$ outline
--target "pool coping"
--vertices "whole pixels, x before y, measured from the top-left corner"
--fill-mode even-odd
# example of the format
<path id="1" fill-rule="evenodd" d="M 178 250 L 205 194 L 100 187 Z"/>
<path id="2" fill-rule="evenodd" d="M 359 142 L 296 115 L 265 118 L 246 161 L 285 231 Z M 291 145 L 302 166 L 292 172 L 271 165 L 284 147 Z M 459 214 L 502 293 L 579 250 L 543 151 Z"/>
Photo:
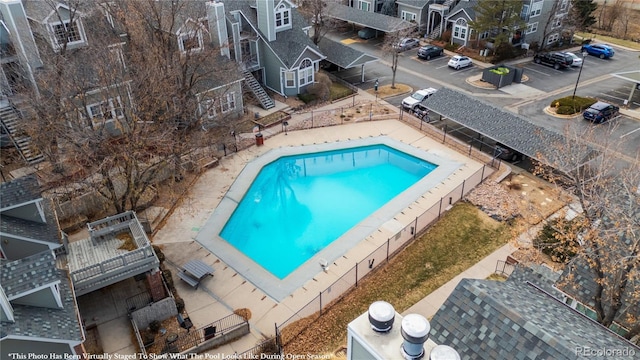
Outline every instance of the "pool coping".
<path id="1" fill-rule="evenodd" d="M 321 262 L 330 264 L 384 225 L 419 197 L 442 182 L 464 164 L 417 148 L 386 136 L 379 136 L 369 138 L 301 146 L 274 148 L 246 164 L 216 208 L 197 234 L 195 240 L 268 296 L 279 302 L 291 294 L 323 270 Z M 263 167 L 281 157 L 337 150 L 372 145 L 385 145 L 397 150 L 437 165 L 433 171 L 401 193 L 314 255 L 283 279 L 279 279 L 218 235 L 250 186 Z"/>

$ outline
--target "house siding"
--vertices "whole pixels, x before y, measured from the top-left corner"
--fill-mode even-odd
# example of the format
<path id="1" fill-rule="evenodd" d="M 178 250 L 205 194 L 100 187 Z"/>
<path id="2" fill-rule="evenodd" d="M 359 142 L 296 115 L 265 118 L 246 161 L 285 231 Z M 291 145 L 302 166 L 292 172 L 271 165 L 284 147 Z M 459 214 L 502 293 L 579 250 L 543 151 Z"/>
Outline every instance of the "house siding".
<path id="1" fill-rule="evenodd" d="M 42 355 L 42 358 L 50 358 L 51 354 L 75 354 L 73 347 L 65 343 L 58 343 L 29 340 L 5 339 L 0 342 L 0 358 L 5 359 L 10 359 L 9 354 L 11 353 L 26 354 L 33 354 L 33 358 L 37 358 L 37 355 Z"/>
<path id="2" fill-rule="evenodd" d="M 52 292 L 52 287 L 47 287 L 33 293 L 18 298 L 11 301 L 13 304 L 17 304 L 37 307 L 54 308 L 60 308 Z"/>
<path id="3" fill-rule="evenodd" d="M 49 246 L 45 244 L 33 242 L 15 238 L 9 235 L 2 235 L 0 238 L 2 241 L 2 250 L 6 257 L 12 260 L 24 258 L 49 249 Z"/>
<path id="4" fill-rule="evenodd" d="M 281 87 L 281 79 L 280 68 L 283 67 L 282 63 L 266 44 L 260 40 L 259 47 L 261 56 L 262 64 L 264 68 L 264 78 L 263 80 L 265 85 L 274 91 L 283 95 L 283 91 Z"/>

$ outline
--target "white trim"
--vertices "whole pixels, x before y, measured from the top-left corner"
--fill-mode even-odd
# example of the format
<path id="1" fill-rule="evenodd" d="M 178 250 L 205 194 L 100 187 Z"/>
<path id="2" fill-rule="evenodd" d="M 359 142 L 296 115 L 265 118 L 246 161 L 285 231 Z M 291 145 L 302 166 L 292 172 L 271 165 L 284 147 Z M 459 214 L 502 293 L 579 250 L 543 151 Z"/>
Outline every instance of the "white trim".
<path id="1" fill-rule="evenodd" d="M 74 353 L 70 355 L 78 355 L 75 351 L 74 347 L 81 344 L 83 340 L 66 340 L 51 338 L 45 338 L 37 336 L 12 335 L 11 335 L 8 335 L 1 340 L 21 340 L 29 342 L 39 342 L 50 343 L 65 344 L 69 345 L 71 353 L 72 352 Z M 82 328 L 82 326 L 79 327 Z"/>
<path id="2" fill-rule="evenodd" d="M 281 3 L 274 8 L 274 22 L 275 30 L 279 30 L 289 28 L 291 28 L 292 24 L 292 15 L 291 8 L 287 6 Z M 280 17 L 281 24 L 279 25 L 277 24 L 278 20 L 278 15 L 282 16 Z"/>
<path id="3" fill-rule="evenodd" d="M 46 223 L 46 219 L 43 206 L 41 201 L 35 203 L 39 214 L 42 221 L 42 223 Z"/>
<path id="4" fill-rule="evenodd" d="M 0 286 L 0 306 L 9 321 L 14 322 L 13 309 L 10 302 L 5 293 L 3 287 Z"/>
<path id="5" fill-rule="evenodd" d="M 537 32 L 538 28 L 538 22 L 534 22 L 536 23 L 531 23 L 527 24 L 527 27 L 525 31 L 525 34 L 531 34 Z"/>
<path id="6" fill-rule="evenodd" d="M 72 46 L 87 43 L 83 25 L 79 18 L 74 18 L 73 22 L 69 20 L 63 21 L 58 21 L 47 24 L 51 37 L 52 41 L 52 45 L 54 49 L 59 50 L 66 44 L 66 46 Z M 62 25 L 65 29 L 64 28 L 65 32 L 70 32 L 67 28 L 68 24 L 72 24 L 77 26 L 77 34 L 80 38 L 79 40 L 64 42 L 60 43 L 54 27 Z"/>
<path id="7" fill-rule="evenodd" d="M 27 291 L 21 292 L 10 297 L 8 297 L 9 301 L 12 301 L 17 300 L 21 298 L 47 289 L 48 288 L 54 295 L 56 288 L 55 290 L 54 285 L 59 284 L 60 284 L 60 280 L 55 280 L 57 281 L 54 281 L 38 287 L 30 289 Z M 59 307 L 59 308 L 63 308 L 61 301 L 60 302 L 56 301 L 58 303 Z"/>
<path id="8" fill-rule="evenodd" d="M 31 17 L 27 16 L 27 17 L 32 19 L 38 22 L 44 23 L 48 23 L 49 18 L 51 18 L 54 14 L 58 13 L 59 9 L 63 8 L 70 12 L 69 13 L 74 15 L 74 19 L 76 17 L 80 17 L 84 16 L 84 13 L 79 11 L 80 10 L 75 9 L 75 11 L 73 10 L 68 6 L 64 4 L 60 3 L 59 2 L 54 10 L 53 10 L 42 20 L 41 21 Z"/>
<path id="9" fill-rule="evenodd" d="M 87 111 L 87 114 L 91 120 L 95 123 L 94 119 L 97 120 L 101 120 L 106 123 L 120 119 L 124 117 L 124 109 L 121 98 L 118 94 L 118 96 L 102 99 L 98 102 L 87 104 L 85 107 Z M 99 106 L 99 111 L 94 114 L 92 108 Z M 104 103 L 107 107 L 105 108 L 101 107 Z M 110 114 L 110 116 L 106 118 L 105 114 Z"/>
<path id="10" fill-rule="evenodd" d="M 1 213 L 2 212 L 17 208 L 33 203 L 42 201 L 43 199 L 43 197 L 38 197 L 40 198 L 33 199 L 28 201 L 13 205 L 1 208 L 0 209 Z"/>
<path id="11" fill-rule="evenodd" d="M 296 88 L 296 73 L 295 71 L 283 70 L 284 78 L 284 87 L 287 88 Z M 288 81 L 287 76 L 289 74 L 291 74 L 292 77 L 291 82 L 292 80 L 291 86 L 288 85 Z"/>
<path id="12" fill-rule="evenodd" d="M 126 70 L 127 66 L 125 61 L 123 47 L 126 43 L 124 42 L 119 42 L 121 43 L 117 43 L 109 45 L 108 46 L 109 51 L 116 56 L 116 57 L 124 69 Z"/>
<path id="13" fill-rule="evenodd" d="M 402 10 L 401 13 L 401 19 L 405 20 L 406 21 L 417 21 L 417 14 L 412 12 L 407 12 L 409 11 Z M 411 19 L 407 19 L 407 15 L 410 15 Z"/>
<path id="14" fill-rule="evenodd" d="M 237 107 L 237 103 L 236 99 L 235 92 L 231 91 L 219 97 L 220 101 L 220 108 L 222 113 L 225 114 L 231 112 L 233 112 Z M 228 107 L 226 110 L 224 109 L 225 105 Z"/>
<path id="15" fill-rule="evenodd" d="M 531 5 L 530 10 L 530 14 L 529 18 L 537 17 L 537 16 L 541 15 L 543 7 L 544 1 L 540 0 L 541 1 L 533 2 Z"/>
<path id="16" fill-rule="evenodd" d="M 48 246 L 50 250 L 51 250 L 55 249 L 63 245 L 58 243 L 48 242 L 41 240 L 29 238 L 17 235 L 4 232 L 0 232 L 0 236 L 4 236 L 12 239 L 22 241 L 26 241 L 38 244 L 46 245 Z M 5 255 L 6 257 L 6 252 Z"/>
<path id="17" fill-rule="evenodd" d="M 294 64 L 300 64 L 306 51 L 309 50 L 318 55 L 319 59 L 316 60 L 311 62 L 318 62 L 322 60 L 326 59 L 326 56 L 320 53 L 319 53 L 308 46 L 306 46 L 305 49 L 303 49 L 298 57 L 293 63 Z"/>
<path id="18" fill-rule="evenodd" d="M 182 54 L 192 53 L 196 53 L 201 52 L 204 48 L 203 36 L 201 30 L 194 30 L 184 33 L 180 33 L 177 37 L 179 50 L 180 50 Z M 184 46 L 186 41 L 193 40 L 193 39 L 197 40 L 198 46 L 187 50 L 185 50 Z"/>
<path id="19" fill-rule="evenodd" d="M 371 12 L 372 3 L 368 1 L 362 0 L 357 0 L 357 9 L 363 11 Z M 363 9 L 363 4 L 366 4 L 367 10 Z"/>
<path id="20" fill-rule="evenodd" d="M 560 37 L 559 34 L 560 33 L 549 34 L 546 43 L 548 45 L 558 41 Z"/>
<path id="21" fill-rule="evenodd" d="M 298 73 L 298 88 L 312 84 L 314 81 L 315 66 L 313 61 L 308 58 L 304 58 L 306 59 L 302 60 L 298 68 L 297 75 Z M 304 67 L 301 66 L 308 61 L 308 65 Z M 310 70 L 310 75 L 309 73 Z"/>

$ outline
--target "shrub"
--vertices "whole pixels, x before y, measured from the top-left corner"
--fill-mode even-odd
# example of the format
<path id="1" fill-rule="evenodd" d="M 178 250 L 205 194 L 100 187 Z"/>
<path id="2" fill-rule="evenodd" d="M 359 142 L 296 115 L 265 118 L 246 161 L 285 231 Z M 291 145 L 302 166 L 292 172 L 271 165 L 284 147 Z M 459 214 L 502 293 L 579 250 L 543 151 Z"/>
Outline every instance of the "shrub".
<path id="1" fill-rule="evenodd" d="M 448 43 L 443 47 L 447 50 L 455 52 L 459 49 L 459 45 L 458 44 L 454 44 Z"/>
<path id="2" fill-rule="evenodd" d="M 178 313 L 182 313 L 185 309 L 185 303 L 183 299 L 178 297 L 175 297 L 175 302 Z"/>
<path id="3" fill-rule="evenodd" d="M 449 42 L 451 40 L 451 36 L 452 32 L 449 28 L 449 30 L 444 31 L 439 39 L 445 42 Z"/>
<path id="4" fill-rule="evenodd" d="M 563 231 L 574 231 L 576 230 L 571 228 L 575 225 L 570 222 L 562 223 L 557 220 L 553 220 L 553 221 L 546 223 L 533 241 L 534 246 L 547 255 L 550 256 L 553 261 L 565 263 L 575 256 L 577 248 L 580 246 L 578 242 L 574 240 L 560 240 L 558 234 L 559 236 L 558 226 L 561 226 Z"/>
<path id="5" fill-rule="evenodd" d="M 160 262 L 161 264 L 165 260 L 165 256 L 162 251 L 160 247 L 156 245 L 152 245 L 152 247 L 156 255 Z"/>
<path id="6" fill-rule="evenodd" d="M 561 98 L 552 100 L 550 106 L 556 108 L 556 113 L 563 115 L 570 115 L 583 112 L 586 109 L 595 103 L 597 100 L 590 98 L 581 97 L 577 96 L 574 98 L 571 96 Z"/>
<path id="7" fill-rule="evenodd" d="M 325 101 L 329 100 L 330 96 L 330 91 L 331 81 L 327 75 L 319 72 L 320 73 L 316 73 L 316 82 L 311 85 L 306 89 L 308 89 L 308 93 L 314 96 L 314 100 Z"/>
<path id="8" fill-rule="evenodd" d="M 495 48 L 494 55 L 492 61 L 495 62 L 499 62 L 505 60 L 512 59 L 522 54 L 522 49 L 518 49 L 513 46 L 508 42 L 502 42 Z"/>
<path id="9" fill-rule="evenodd" d="M 505 67 L 498 67 L 498 68 L 490 70 L 490 72 L 497 73 L 495 74 L 501 75 L 505 75 L 509 73 L 509 69 Z"/>
<path id="10" fill-rule="evenodd" d="M 162 273 L 163 276 L 168 288 L 172 293 L 175 289 L 175 286 L 173 280 L 172 275 L 170 270 L 163 270 Z"/>
<path id="11" fill-rule="evenodd" d="M 306 93 L 302 93 L 298 95 L 298 98 L 306 104 L 308 104 L 316 100 L 316 96 L 308 92 Z"/>

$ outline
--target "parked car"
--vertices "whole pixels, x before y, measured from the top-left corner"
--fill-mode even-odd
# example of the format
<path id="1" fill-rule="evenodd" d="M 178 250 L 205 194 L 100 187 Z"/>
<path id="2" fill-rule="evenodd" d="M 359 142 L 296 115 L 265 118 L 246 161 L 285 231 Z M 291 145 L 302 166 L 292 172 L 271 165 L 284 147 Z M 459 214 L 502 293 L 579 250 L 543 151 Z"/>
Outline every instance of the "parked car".
<path id="1" fill-rule="evenodd" d="M 422 89 L 417 91 L 413 94 L 411 96 L 407 97 L 402 100 L 402 104 L 403 108 L 414 111 L 416 105 L 420 103 L 435 93 L 438 89 L 431 88 Z"/>
<path id="2" fill-rule="evenodd" d="M 494 156 L 503 160 L 514 162 L 523 159 L 524 155 L 515 150 L 510 148 L 502 143 L 496 143 L 494 150 Z"/>
<path id="3" fill-rule="evenodd" d="M 428 45 L 426 46 L 420 47 L 417 54 L 419 58 L 429 60 L 433 57 L 441 56 L 444 54 L 443 49 L 443 48 L 436 46 L 432 45 Z"/>
<path id="4" fill-rule="evenodd" d="M 615 52 L 611 46 L 602 44 L 583 44 L 581 50 L 581 51 L 593 56 L 597 56 L 602 59 L 609 58 L 613 57 Z"/>
<path id="5" fill-rule="evenodd" d="M 577 66 L 581 66 L 583 62 L 583 58 L 579 56 L 574 53 L 570 52 L 569 52 L 564 53 L 568 55 L 573 59 L 571 67 L 572 66 L 577 67 Z"/>
<path id="6" fill-rule="evenodd" d="M 615 117 L 619 114 L 619 107 L 611 104 L 599 101 L 592 105 L 587 109 L 583 113 L 583 118 L 592 122 L 599 124 L 610 120 Z"/>
<path id="7" fill-rule="evenodd" d="M 472 65 L 472 60 L 468 57 L 464 56 L 456 55 L 449 60 L 448 65 L 448 66 L 457 70 Z"/>
<path id="8" fill-rule="evenodd" d="M 378 32 L 374 29 L 367 27 L 364 28 L 358 31 L 358 36 L 362 39 L 370 39 L 376 37 L 377 33 Z"/>
<path id="9" fill-rule="evenodd" d="M 420 43 L 419 39 L 415 38 L 402 38 L 395 46 L 395 48 L 399 51 L 405 51 L 419 46 L 421 44 Z"/>
<path id="10" fill-rule="evenodd" d="M 559 52 L 554 52 L 552 53 L 539 53 L 534 56 L 534 62 L 537 64 L 544 64 L 552 67 L 557 70 L 561 68 L 567 68 L 573 65 L 573 58 L 569 55 L 565 53 Z"/>

